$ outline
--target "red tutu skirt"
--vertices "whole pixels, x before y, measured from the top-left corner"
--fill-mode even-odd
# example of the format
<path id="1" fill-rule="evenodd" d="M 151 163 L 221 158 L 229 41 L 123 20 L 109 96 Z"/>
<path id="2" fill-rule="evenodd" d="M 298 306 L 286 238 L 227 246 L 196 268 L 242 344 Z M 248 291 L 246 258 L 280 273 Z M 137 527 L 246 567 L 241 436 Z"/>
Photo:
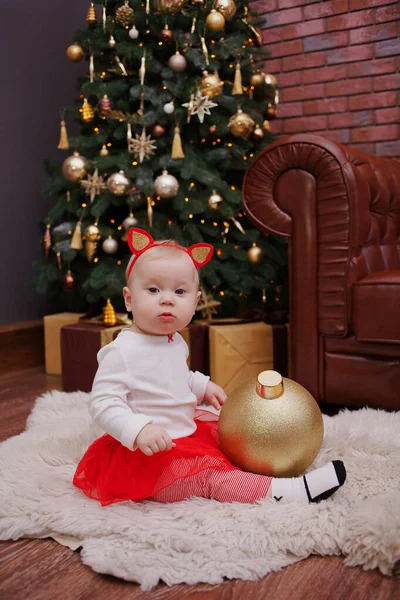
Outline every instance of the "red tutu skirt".
<path id="1" fill-rule="evenodd" d="M 195 475 L 207 469 L 220 470 L 241 470 L 230 462 L 220 449 L 218 437 L 218 417 L 209 411 L 196 411 L 196 419 L 197 429 L 191 436 L 174 439 L 176 446 L 170 450 L 161 451 L 151 456 L 147 456 L 139 450 L 133 451 L 127 448 L 108 434 L 104 435 L 91 444 L 78 465 L 72 483 L 91 498 L 97 499 L 103 505 L 129 500 L 139 501 L 153 496 L 178 480 Z"/>

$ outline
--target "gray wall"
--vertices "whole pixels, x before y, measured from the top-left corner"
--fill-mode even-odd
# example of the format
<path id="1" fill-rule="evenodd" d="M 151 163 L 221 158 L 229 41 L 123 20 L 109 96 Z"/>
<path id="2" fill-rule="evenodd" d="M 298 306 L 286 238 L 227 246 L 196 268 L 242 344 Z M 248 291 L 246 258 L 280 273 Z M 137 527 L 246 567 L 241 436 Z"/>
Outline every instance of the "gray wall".
<path id="1" fill-rule="evenodd" d="M 2 81 L 0 95 L 0 155 L 1 159 L 0 226 L 0 325 L 37 319 L 49 312 L 53 312 L 50 302 L 29 287 L 33 276 L 32 261 L 41 256 L 40 232 L 39 223 L 46 215 L 53 202 L 51 198 L 44 198 L 41 193 L 46 182 L 42 161 L 47 158 L 52 162 L 62 162 L 69 152 L 57 149 L 59 137 L 59 108 L 65 106 L 72 106 L 77 93 L 75 89 L 77 76 L 87 68 L 87 62 L 73 64 L 66 58 L 65 51 L 72 41 L 73 32 L 79 27 L 85 26 L 86 12 L 91 2 L 83 0 L 43 0 L 37 3 L 30 0 L 1 0 L 0 49 Z M 68 132 L 74 131 L 69 125 Z"/>

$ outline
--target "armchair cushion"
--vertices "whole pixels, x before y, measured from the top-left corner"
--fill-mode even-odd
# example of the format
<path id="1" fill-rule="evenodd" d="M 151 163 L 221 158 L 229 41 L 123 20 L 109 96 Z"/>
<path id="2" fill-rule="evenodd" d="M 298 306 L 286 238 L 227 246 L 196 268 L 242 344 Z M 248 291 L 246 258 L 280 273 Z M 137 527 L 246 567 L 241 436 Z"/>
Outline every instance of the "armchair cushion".
<path id="1" fill-rule="evenodd" d="M 369 274 L 353 285 L 353 324 L 355 336 L 358 341 L 391 343 L 400 345 L 400 270 L 388 270 Z"/>

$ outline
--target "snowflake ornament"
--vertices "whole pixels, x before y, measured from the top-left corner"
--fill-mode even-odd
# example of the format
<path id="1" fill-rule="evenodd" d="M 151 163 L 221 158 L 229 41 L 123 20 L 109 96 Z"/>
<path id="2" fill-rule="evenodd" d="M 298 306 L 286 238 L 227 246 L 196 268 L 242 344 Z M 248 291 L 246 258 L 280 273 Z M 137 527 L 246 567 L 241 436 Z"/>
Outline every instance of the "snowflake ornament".
<path id="1" fill-rule="evenodd" d="M 214 107 L 218 106 L 218 104 L 211 101 L 207 95 L 203 96 L 199 88 L 193 101 L 193 105 L 191 111 L 191 116 L 197 114 L 200 122 L 203 123 L 205 114 L 210 115 L 210 109 Z M 191 102 L 187 102 L 189 103 L 182 104 L 182 107 L 189 108 Z"/>
<path id="2" fill-rule="evenodd" d="M 97 167 L 92 175 L 88 174 L 85 180 L 81 181 L 81 186 L 85 189 L 85 194 L 90 197 L 90 202 L 93 203 L 97 194 L 98 195 L 103 191 L 107 190 L 107 186 L 104 181 L 103 177 L 98 175 L 98 170 Z"/>
<path id="3" fill-rule="evenodd" d="M 135 138 L 128 139 L 128 151 L 133 154 L 135 158 L 139 158 L 140 163 L 143 163 L 144 158 L 149 159 L 156 149 L 155 140 L 151 139 L 151 135 L 146 136 L 146 131 L 144 127 L 143 128 L 141 135 L 135 133 Z"/>

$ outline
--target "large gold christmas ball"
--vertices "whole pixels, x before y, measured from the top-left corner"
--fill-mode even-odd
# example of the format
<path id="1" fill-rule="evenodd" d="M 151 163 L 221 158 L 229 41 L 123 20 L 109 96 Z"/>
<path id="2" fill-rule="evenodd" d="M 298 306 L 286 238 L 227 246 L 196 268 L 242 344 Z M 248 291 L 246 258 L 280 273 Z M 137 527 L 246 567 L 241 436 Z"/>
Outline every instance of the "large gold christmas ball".
<path id="1" fill-rule="evenodd" d="M 110 175 L 107 181 L 107 186 L 110 191 L 117 196 L 122 196 L 128 194 L 131 187 L 131 182 L 129 178 L 125 174 L 123 170 L 118 171 L 120 172 Z"/>
<path id="2" fill-rule="evenodd" d="M 257 87 L 258 87 L 263 84 L 265 79 L 265 75 L 262 73 L 254 73 L 250 76 L 249 81 L 250 86 Z"/>
<path id="3" fill-rule="evenodd" d="M 181 9 L 185 2 L 185 0 L 154 0 L 154 7 L 156 12 L 160 12 L 163 15 L 169 14 L 173 14 L 177 12 Z"/>
<path id="4" fill-rule="evenodd" d="M 67 49 L 66 54 L 68 59 L 73 62 L 78 62 L 82 60 L 84 56 L 84 52 L 82 48 L 82 47 L 77 44 L 71 44 Z"/>
<path id="5" fill-rule="evenodd" d="M 323 441 L 324 432 L 322 415 L 317 403 L 311 394 L 303 387 L 290 379 L 284 378 L 276 371 L 262 371 L 255 380 L 251 379 L 234 390 L 228 397 L 221 410 L 218 425 L 219 437 L 222 451 L 232 463 L 246 471 L 274 477 L 294 477 L 302 475 L 318 455 Z"/>
<path id="6" fill-rule="evenodd" d="M 253 130 L 255 123 L 251 116 L 245 113 L 240 109 L 236 114 L 231 117 L 228 125 L 230 132 L 236 137 L 247 138 Z"/>
<path id="7" fill-rule="evenodd" d="M 253 243 L 252 247 L 248 250 L 247 255 L 248 259 L 251 264 L 259 264 L 263 261 L 264 253 L 262 249 L 254 243 Z"/>
<path id="8" fill-rule="evenodd" d="M 223 15 L 226 21 L 230 21 L 234 16 L 236 12 L 236 6 L 234 0 L 217 0 L 214 4 L 214 8 Z"/>
<path id="9" fill-rule="evenodd" d="M 62 173 L 65 178 L 69 181 L 77 182 L 81 181 L 86 174 L 85 166 L 87 161 L 86 158 L 82 157 L 78 152 L 74 152 L 73 155 L 64 160 L 62 167 Z"/>
<path id="10" fill-rule="evenodd" d="M 178 181 L 174 176 L 169 174 L 167 170 L 164 170 L 160 176 L 155 179 L 154 186 L 156 194 L 165 199 L 173 197 L 177 195 L 179 189 L 179 185 Z"/>
<path id="11" fill-rule="evenodd" d="M 277 79 L 274 75 L 270 74 L 264 74 L 264 80 L 267 85 L 276 86 L 277 86 Z"/>
<path id="12" fill-rule="evenodd" d="M 205 70 L 199 86 L 203 96 L 207 95 L 211 99 L 215 98 L 222 93 L 224 82 L 220 78 L 218 72 L 210 74 Z"/>
<path id="13" fill-rule="evenodd" d="M 206 24 L 209 30 L 213 32 L 221 32 L 225 25 L 225 19 L 222 14 L 214 9 L 212 9 L 206 19 Z"/>

